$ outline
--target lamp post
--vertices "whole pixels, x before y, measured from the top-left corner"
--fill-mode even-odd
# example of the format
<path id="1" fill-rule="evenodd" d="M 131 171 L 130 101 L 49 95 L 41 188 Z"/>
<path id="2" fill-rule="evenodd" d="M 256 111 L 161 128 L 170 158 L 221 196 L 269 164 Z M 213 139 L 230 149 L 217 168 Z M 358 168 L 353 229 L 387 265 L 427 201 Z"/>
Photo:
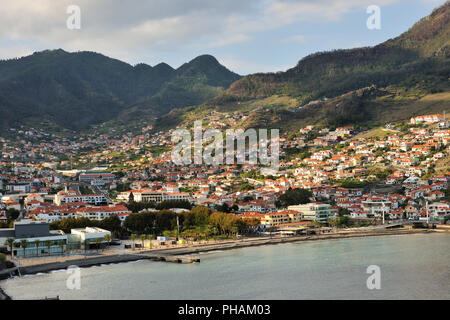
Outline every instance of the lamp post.
<path id="1" fill-rule="evenodd" d="M 177 236 L 176 239 L 178 243 L 179 237 L 179 216 L 177 216 Z"/>

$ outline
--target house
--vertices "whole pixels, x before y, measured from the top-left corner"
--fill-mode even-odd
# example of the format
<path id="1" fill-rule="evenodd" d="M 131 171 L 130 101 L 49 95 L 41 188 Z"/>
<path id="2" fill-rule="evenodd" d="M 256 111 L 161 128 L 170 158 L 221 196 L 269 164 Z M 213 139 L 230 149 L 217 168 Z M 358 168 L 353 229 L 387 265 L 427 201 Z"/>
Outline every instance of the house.
<path id="1" fill-rule="evenodd" d="M 114 215 L 127 214 L 131 213 L 131 211 L 123 205 L 112 205 L 108 206 L 102 206 L 94 207 L 90 206 L 86 207 L 82 207 L 74 210 L 75 212 L 75 217 L 81 217 L 99 221 Z"/>
<path id="2" fill-rule="evenodd" d="M 428 208 L 434 218 L 441 220 L 450 215 L 450 203 L 445 201 L 441 201 L 443 202 L 437 202 L 430 204 L 429 204 Z"/>
<path id="3" fill-rule="evenodd" d="M 120 219 L 122 226 L 127 217 L 133 214 L 132 212 L 123 212 L 125 213 L 121 213 L 117 215 L 119 219 L 119 221 Z"/>
<path id="4" fill-rule="evenodd" d="M 262 220 L 262 224 L 263 224 L 267 227 L 272 227 L 287 223 L 300 222 L 302 219 L 302 215 L 300 212 L 293 210 L 285 210 L 283 211 L 275 212 L 271 213 L 267 213 L 265 214 L 263 219 Z"/>
<path id="5" fill-rule="evenodd" d="M 107 204 L 107 200 L 105 196 L 102 194 L 79 195 L 73 194 L 69 194 L 60 191 L 55 197 L 54 203 L 58 205 L 76 202 L 81 202 L 90 204 L 94 205 L 98 205 Z"/>
<path id="6" fill-rule="evenodd" d="M 189 193 L 183 192 L 168 192 L 161 190 L 156 191 L 149 189 L 141 189 L 139 190 L 131 190 L 122 192 L 117 196 L 117 200 L 120 201 L 127 202 L 131 200 L 137 202 L 152 202 L 159 203 L 164 201 L 175 200 L 183 200 L 190 201 Z"/>
<path id="7" fill-rule="evenodd" d="M 361 202 L 363 210 L 367 212 L 369 217 L 370 216 L 377 217 L 381 217 L 385 216 L 389 214 L 391 209 L 391 202 L 386 198 L 382 196 L 376 195 L 372 195 L 374 196 L 370 196 L 366 199 Z"/>
<path id="8" fill-rule="evenodd" d="M 419 210 L 415 207 L 411 205 L 409 205 L 405 207 L 405 211 L 406 215 L 409 220 L 416 220 L 419 216 Z"/>
<path id="9" fill-rule="evenodd" d="M 444 120 L 443 116 L 439 114 L 431 114 L 433 115 L 428 115 L 413 117 L 410 119 L 410 123 L 412 124 L 429 123 L 434 123 L 439 122 Z"/>

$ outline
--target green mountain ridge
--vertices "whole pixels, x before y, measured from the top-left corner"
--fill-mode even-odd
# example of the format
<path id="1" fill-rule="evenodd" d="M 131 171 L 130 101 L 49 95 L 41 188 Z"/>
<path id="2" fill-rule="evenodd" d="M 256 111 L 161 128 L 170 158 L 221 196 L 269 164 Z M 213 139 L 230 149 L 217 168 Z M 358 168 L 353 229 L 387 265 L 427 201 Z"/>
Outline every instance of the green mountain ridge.
<path id="1" fill-rule="evenodd" d="M 396 115 L 395 120 L 407 119 L 409 116 L 422 113 L 449 110 L 448 96 L 442 94 L 441 109 L 434 105 L 420 103 L 421 99 L 441 93 L 450 92 L 450 1 L 446 3 L 418 22 L 407 31 L 394 39 L 390 39 L 376 46 L 315 53 L 300 60 L 296 66 L 284 72 L 272 73 L 259 73 L 246 76 L 235 82 L 221 95 L 205 103 L 208 107 L 222 112 L 254 109 L 240 126 L 244 127 L 267 126 L 275 126 L 279 128 L 293 128 L 309 123 L 320 123 L 335 125 L 367 123 L 381 123 L 390 121 L 389 110 L 400 110 Z M 169 117 L 175 117 L 180 121 L 193 117 L 191 113 L 200 112 L 201 107 L 199 111 L 189 110 L 189 114 L 171 113 L 157 122 L 162 125 L 177 122 Z M 291 107 L 282 102 L 276 107 L 266 104 L 268 100 L 278 100 L 288 100 Z M 366 92 L 368 87 L 375 94 L 359 96 L 359 92 Z M 317 100 L 313 106 L 307 106 L 309 102 Z M 292 99 L 297 101 L 296 106 L 292 106 Z M 417 107 L 422 106 L 422 111 Z"/>
<path id="2" fill-rule="evenodd" d="M 450 1 L 436 9 L 428 16 L 422 19 L 406 32 L 394 39 L 389 40 L 376 46 L 316 53 L 303 58 L 295 67 L 290 69 L 285 72 L 249 75 L 232 84 L 223 97 L 218 97 L 217 102 L 266 97 L 275 94 L 279 94 L 297 97 L 301 103 L 322 97 L 334 97 L 349 91 L 372 85 L 382 87 L 402 82 L 415 75 L 435 75 L 444 79 L 449 73 L 450 43 Z"/>
<path id="3" fill-rule="evenodd" d="M 154 116 L 166 113 L 172 108 L 184 107 L 190 104 L 202 103 L 225 90 L 229 85 L 240 77 L 219 64 L 217 60 L 210 56 L 201 56 L 175 70 L 164 62 L 152 67 L 142 63 L 135 66 L 92 52 L 79 52 L 71 53 L 60 49 L 38 52 L 23 58 L 0 61 L 0 112 L 3 116 L 0 120 L 0 126 L 4 128 L 12 127 L 29 122 L 39 125 L 40 122 L 48 121 L 64 128 L 75 130 L 85 129 L 92 125 L 115 119 L 133 108 Z"/>
<path id="4" fill-rule="evenodd" d="M 259 73 L 242 77 L 230 71 L 219 63 L 212 55 L 202 55 L 175 69 L 164 63 L 153 66 L 139 64 L 135 66 L 92 52 L 69 53 L 62 50 L 48 50 L 19 59 L 0 61 L 0 127 L 13 127 L 30 121 L 37 125 L 44 120 L 65 128 L 77 130 L 101 126 L 105 128 L 137 128 L 151 124 L 157 129 L 175 126 L 190 119 L 197 119 L 212 110 L 223 112 L 246 111 L 249 116 L 239 126 L 244 127 L 255 126 L 293 128 L 309 123 L 321 123 L 332 125 L 381 123 L 396 120 L 406 119 L 412 115 L 449 110 L 450 70 L 450 0 L 422 19 L 401 35 L 375 46 L 315 53 L 300 60 L 297 65 L 285 72 L 271 73 Z"/>

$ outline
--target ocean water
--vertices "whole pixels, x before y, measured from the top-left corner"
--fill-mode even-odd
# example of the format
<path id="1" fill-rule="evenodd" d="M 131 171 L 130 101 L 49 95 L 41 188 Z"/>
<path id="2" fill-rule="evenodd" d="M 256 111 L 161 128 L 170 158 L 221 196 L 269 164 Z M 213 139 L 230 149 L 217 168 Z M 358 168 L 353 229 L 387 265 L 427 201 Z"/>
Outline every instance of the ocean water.
<path id="1" fill-rule="evenodd" d="M 450 234 L 416 234 L 412 235 L 385 236 L 316 241 L 301 243 L 273 245 L 202 254 L 200 264 L 180 264 L 146 261 L 116 264 L 81 269 L 80 289 L 69 290 L 65 282 L 70 275 L 64 270 L 2 281 L 0 285 L 14 299 L 35 299 L 58 296 L 62 299 L 195 299 L 306 299 L 450 299 Z M 380 289 L 369 290 L 366 283 L 369 276 L 367 269 L 371 264 L 380 267 Z"/>

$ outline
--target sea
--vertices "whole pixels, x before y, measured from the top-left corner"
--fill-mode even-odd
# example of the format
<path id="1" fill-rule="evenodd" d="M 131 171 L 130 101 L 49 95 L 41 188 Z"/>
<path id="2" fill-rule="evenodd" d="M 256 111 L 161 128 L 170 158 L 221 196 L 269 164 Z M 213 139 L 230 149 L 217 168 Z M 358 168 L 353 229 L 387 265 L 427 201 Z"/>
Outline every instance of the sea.
<path id="1" fill-rule="evenodd" d="M 201 262 L 192 264 L 179 264 L 146 260 L 98 266 L 80 269 L 75 280 L 73 271 L 59 270 L 48 273 L 13 278 L 0 282 L 0 287 L 14 299 L 38 299 L 58 297 L 62 300 L 80 299 L 97 300 L 124 299 L 177 300 L 211 299 L 215 300 L 244 299 L 259 299 L 282 300 L 307 299 L 450 299 L 450 234 L 423 234 L 397 235 L 312 241 L 253 247 L 200 254 Z"/>

